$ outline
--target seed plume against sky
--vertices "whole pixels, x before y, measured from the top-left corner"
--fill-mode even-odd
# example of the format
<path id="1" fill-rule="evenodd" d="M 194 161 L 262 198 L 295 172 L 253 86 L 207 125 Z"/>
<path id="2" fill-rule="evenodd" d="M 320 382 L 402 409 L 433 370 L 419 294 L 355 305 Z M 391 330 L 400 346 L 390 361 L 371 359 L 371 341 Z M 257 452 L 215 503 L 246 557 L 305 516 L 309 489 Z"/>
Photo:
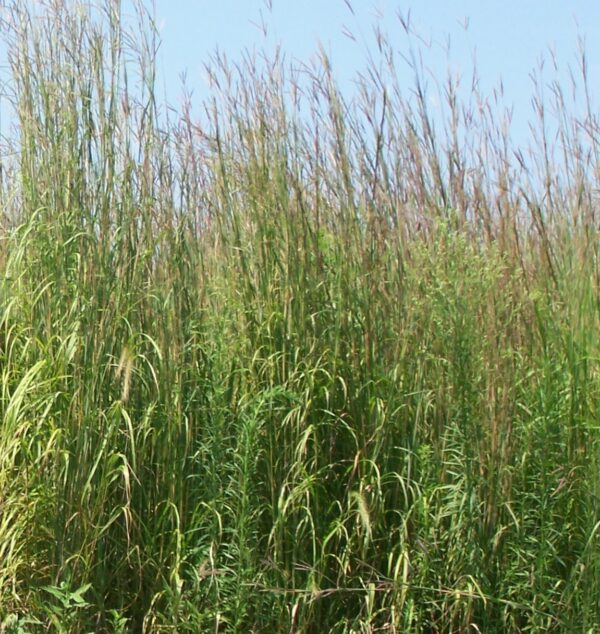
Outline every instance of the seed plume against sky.
<path id="1" fill-rule="evenodd" d="M 569 70 L 579 73 L 581 44 L 585 43 L 590 86 L 600 85 L 600 3 L 583 0 L 548 0 L 533 2 L 511 0 L 483 2 L 472 0 L 449 2 L 445 0 L 402 2 L 395 0 L 270 0 L 155 0 L 156 16 L 162 42 L 159 58 L 162 86 L 175 106 L 181 93 L 181 77 L 185 72 L 188 88 L 200 99 L 206 89 L 204 63 L 217 48 L 234 62 L 247 50 L 271 52 L 279 45 L 289 61 L 310 62 L 321 45 L 331 58 L 336 77 L 345 91 L 351 92 L 354 74 L 365 66 L 369 53 L 377 56 L 375 29 L 380 29 L 399 53 L 405 53 L 409 45 L 401 20 L 410 19 L 411 28 L 417 35 L 413 42 L 421 45 L 424 64 L 435 78 L 442 81 L 449 70 L 461 75 L 464 83 L 470 83 L 475 59 L 484 92 L 497 87 L 501 78 L 506 105 L 514 107 L 515 126 L 523 126 L 531 111 L 532 71 L 539 71 L 541 58 L 545 59 L 543 81 L 558 78 L 565 91 L 570 87 Z M 553 54 L 558 62 L 558 70 L 552 64 Z M 411 79 L 407 73 L 407 88 Z"/>

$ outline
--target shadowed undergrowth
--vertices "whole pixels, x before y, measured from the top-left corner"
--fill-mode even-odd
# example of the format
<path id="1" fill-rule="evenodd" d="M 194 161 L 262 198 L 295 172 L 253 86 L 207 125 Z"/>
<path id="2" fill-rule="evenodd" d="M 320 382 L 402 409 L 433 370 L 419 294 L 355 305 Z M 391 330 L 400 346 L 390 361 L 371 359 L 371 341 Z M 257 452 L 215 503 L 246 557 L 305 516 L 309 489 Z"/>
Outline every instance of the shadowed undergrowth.
<path id="1" fill-rule="evenodd" d="M 596 118 L 591 104 L 584 118 L 555 117 L 555 132 L 528 150 L 513 148 L 496 104 L 473 90 L 469 107 L 460 102 L 455 81 L 445 83 L 447 127 L 435 133 L 421 67 L 414 63 L 415 84 L 408 96 L 400 89 L 393 48 L 380 36 L 381 65 L 364 74 L 353 101 L 341 97 L 327 59 L 296 74 L 280 59 L 232 64 L 217 56 L 208 68 L 213 90 L 202 121 L 164 109 L 154 96 L 156 33 L 142 10 L 134 36 L 124 26 L 116 0 L 91 9 L 78 2 L 52 2 L 33 13 L 26 1 L 13 4 L 3 20 L 12 74 L 9 85 L 17 123 L 2 187 L 3 220 L 0 301 L 0 613 L 6 632 L 597 632 L 600 604 L 599 506 L 600 478 L 599 272 L 595 177 L 599 172 Z M 552 108 L 534 97 L 540 131 L 548 128 L 549 111 L 569 109 L 560 86 L 554 84 Z"/>

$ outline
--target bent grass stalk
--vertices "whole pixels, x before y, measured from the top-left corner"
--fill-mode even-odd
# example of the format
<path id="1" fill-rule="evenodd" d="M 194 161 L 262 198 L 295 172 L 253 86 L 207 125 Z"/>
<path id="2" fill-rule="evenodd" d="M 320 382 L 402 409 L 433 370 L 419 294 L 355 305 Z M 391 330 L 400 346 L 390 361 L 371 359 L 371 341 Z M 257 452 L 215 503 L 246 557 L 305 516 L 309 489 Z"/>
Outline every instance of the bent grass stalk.
<path id="1" fill-rule="evenodd" d="M 155 96 L 156 30 L 141 4 L 133 22 L 117 1 L 90 6 L 63 0 L 33 9 L 27 2 L 12 2 L 3 25 L 12 72 L 11 97 L 17 123 L 1 193 L 5 217 L 1 265 L 0 620 L 6 631 L 97 631 L 456 632 L 595 631 L 600 606 L 599 507 L 598 243 L 594 197 L 598 147 L 581 132 L 594 124 L 591 104 L 586 122 L 560 117 L 556 122 L 562 153 L 543 135 L 529 151 L 513 146 L 498 103 L 474 90 L 469 108 L 452 77 L 443 88 L 448 128 L 435 132 L 419 55 L 405 56 L 416 78 L 412 99 L 399 86 L 399 53 L 379 34 L 381 61 L 360 77 L 356 99 L 343 98 L 325 55 L 299 75 L 278 57 L 267 62 L 249 56 L 236 65 L 217 55 L 207 66 L 213 92 L 202 121 L 164 109 Z M 535 101 L 540 133 L 548 129 L 549 105 L 538 96 Z M 568 113 L 565 93 L 554 87 L 555 110 Z M 582 56 L 582 89 L 589 80 Z"/>

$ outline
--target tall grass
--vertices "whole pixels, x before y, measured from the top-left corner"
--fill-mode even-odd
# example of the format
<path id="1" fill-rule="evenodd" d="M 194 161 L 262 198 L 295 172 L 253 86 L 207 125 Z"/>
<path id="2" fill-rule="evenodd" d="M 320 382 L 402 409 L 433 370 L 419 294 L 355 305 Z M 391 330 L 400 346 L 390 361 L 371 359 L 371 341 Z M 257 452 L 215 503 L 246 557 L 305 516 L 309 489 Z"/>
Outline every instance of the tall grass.
<path id="1" fill-rule="evenodd" d="M 326 56 L 299 75 L 278 58 L 265 62 L 249 57 L 237 65 L 217 56 L 208 66 L 213 88 L 202 122 L 167 109 L 155 99 L 156 31 L 143 8 L 125 20 L 118 0 L 91 7 L 76 0 L 57 0 L 38 6 L 17 0 L 4 16 L 16 129 L 4 167 L 0 344 L 1 391 L 0 463 L 0 617 L 6 632 L 597 632 L 600 612 L 600 478 L 599 269 L 595 182 L 600 171 L 597 118 L 590 100 L 584 117 L 570 117 L 566 94 L 555 83 L 550 101 L 534 96 L 538 133 L 529 149 L 513 145 L 498 102 L 474 90 L 465 102 L 454 79 L 440 85 L 447 124 L 442 130 L 430 114 L 423 70 L 413 58 L 414 90 L 406 94 L 399 84 L 398 52 L 379 34 L 380 59 L 361 77 L 356 99 L 344 99 Z M 579 90 L 589 94 L 584 55 Z"/>

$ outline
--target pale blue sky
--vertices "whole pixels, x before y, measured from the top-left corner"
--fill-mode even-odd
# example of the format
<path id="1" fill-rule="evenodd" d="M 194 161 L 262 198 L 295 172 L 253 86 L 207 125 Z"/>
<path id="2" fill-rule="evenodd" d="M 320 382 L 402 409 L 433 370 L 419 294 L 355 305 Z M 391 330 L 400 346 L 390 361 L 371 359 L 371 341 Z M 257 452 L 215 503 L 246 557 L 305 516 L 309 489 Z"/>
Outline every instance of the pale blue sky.
<path id="1" fill-rule="evenodd" d="M 475 54 L 484 89 L 491 89 L 502 76 L 508 106 L 513 104 L 516 135 L 523 134 L 531 111 L 531 73 L 543 55 L 548 58 L 548 51 L 553 49 L 561 66 L 560 77 L 565 90 L 569 90 L 567 66 L 577 67 L 578 37 L 585 38 L 591 87 L 600 85 L 600 2 L 589 0 L 418 0 L 350 0 L 352 12 L 345 0 L 272 0 L 270 10 L 265 0 L 155 0 L 157 18 L 163 44 L 160 52 L 161 80 L 169 99 L 175 104 L 179 101 L 181 72 L 187 71 L 187 82 L 198 102 L 207 93 L 203 65 L 217 47 L 232 60 L 239 59 L 244 49 L 270 50 L 279 43 L 289 59 L 310 60 L 321 43 L 331 56 L 335 73 L 345 91 L 350 91 L 353 74 L 365 65 L 368 50 L 375 51 L 373 28 L 376 24 L 386 33 L 399 52 L 407 52 L 408 42 L 396 13 L 411 14 L 412 27 L 425 39 L 434 43 L 429 49 L 424 49 L 424 61 L 436 77 L 443 79 L 450 63 L 452 68 L 463 73 L 468 81 Z M 451 44 L 450 61 L 444 49 L 449 37 Z M 259 24 L 267 26 L 266 39 Z M 408 73 L 405 84 L 410 88 Z"/>
<path id="2" fill-rule="evenodd" d="M 514 105 L 513 134 L 520 141 L 526 134 L 531 111 L 532 88 L 530 74 L 543 55 L 549 60 L 548 50 L 553 50 L 560 63 L 559 77 L 566 92 L 570 90 L 567 68 L 578 65 L 578 37 L 585 40 L 588 60 L 590 87 L 600 86 L 600 2 L 595 0 L 272 0 L 143 0 L 151 11 L 154 5 L 162 43 L 159 54 L 159 78 L 158 93 L 176 107 L 181 101 L 181 77 L 184 71 L 197 108 L 208 94 L 204 65 L 218 47 L 232 61 L 239 60 L 245 50 L 270 51 L 280 44 L 288 60 L 308 61 L 316 55 L 320 43 L 329 53 L 337 79 L 345 93 L 351 94 L 355 72 L 365 67 L 369 51 L 377 57 L 373 31 L 375 26 L 386 32 L 398 53 L 407 53 L 409 43 L 398 18 L 398 11 L 405 17 L 410 11 L 412 27 L 432 46 L 422 48 L 424 63 L 441 82 L 445 77 L 449 67 L 462 73 L 467 85 L 475 56 L 484 91 L 492 90 L 502 76 L 506 105 Z M 5 102 L 0 104 L 3 131 L 7 129 Z M 412 89 L 409 72 L 399 82 Z M 554 76 L 548 62 L 545 78 L 550 80 Z M 445 49 L 449 38 L 451 44 L 450 59 Z"/>

